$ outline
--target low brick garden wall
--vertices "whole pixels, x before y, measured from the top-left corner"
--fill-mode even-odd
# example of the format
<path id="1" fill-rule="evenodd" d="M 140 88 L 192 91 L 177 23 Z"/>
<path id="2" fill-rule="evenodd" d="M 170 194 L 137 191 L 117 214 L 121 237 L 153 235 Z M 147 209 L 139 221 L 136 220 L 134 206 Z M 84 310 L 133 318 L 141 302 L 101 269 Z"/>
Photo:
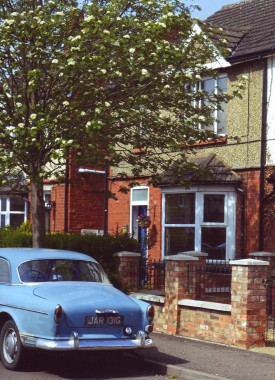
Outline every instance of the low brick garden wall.
<path id="1" fill-rule="evenodd" d="M 269 262 L 264 260 L 248 259 L 232 261 L 231 304 L 226 304 L 196 300 L 193 295 L 188 294 L 187 283 L 187 267 L 190 263 L 200 265 L 204 262 L 203 256 L 195 257 L 191 252 L 187 254 L 182 254 L 166 257 L 165 286 L 165 292 L 138 291 L 131 295 L 146 301 L 154 305 L 155 309 L 154 330 L 171 335 L 177 335 L 231 345 L 247 349 L 265 346 L 266 318 L 266 293 L 265 282 L 268 277 Z M 126 259 L 129 263 L 129 252 Z M 119 259 L 122 260 L 122 254 Z"/>

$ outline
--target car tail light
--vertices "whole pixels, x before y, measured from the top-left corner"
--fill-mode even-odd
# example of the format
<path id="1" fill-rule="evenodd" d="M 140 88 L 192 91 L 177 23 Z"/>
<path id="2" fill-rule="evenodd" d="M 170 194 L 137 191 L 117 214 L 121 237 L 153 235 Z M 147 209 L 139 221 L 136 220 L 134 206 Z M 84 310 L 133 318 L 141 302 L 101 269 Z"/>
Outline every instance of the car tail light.
<path id="1" fill-rule="evenodd" d="M 147 325 L 145 328 L 145 332 L 150 333 L 154 332 L 153 331 L 153 325 Z"/>
<path id="2" fill-rule="evenodd" d="M 154 308 L 151 304 L 147 309 L 147 318 L 150 324 L 151 322 L 152 324 L 152 322 L 154 318 Z"/>
<path id="3" fill-rule="evenodd" d="M 63 313 L 63 309 L 61 305 L 57 305 L 55 309 L 54 318 L 56 323 L 59 323 L 62 317 Z"/>

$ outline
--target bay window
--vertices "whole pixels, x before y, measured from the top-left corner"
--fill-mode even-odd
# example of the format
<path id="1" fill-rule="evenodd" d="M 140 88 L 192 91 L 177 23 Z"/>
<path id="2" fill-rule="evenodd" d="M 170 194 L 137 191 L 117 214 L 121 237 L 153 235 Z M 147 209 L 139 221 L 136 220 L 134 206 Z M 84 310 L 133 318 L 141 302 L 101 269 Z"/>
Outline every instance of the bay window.
<path id="1" fill-rule="evenodd" d="M 27 203 L 22 197 L 18 197 L 14 196 L 14 197 L 1 196 L 0 199 L 0 217 L 1 223 L 0 227 L 10 226 L 15 227 L 16 227 L 20 226 L 23 222 L 27 220 Z"/>
<path id="2" fill-rule="evenodd" d="M 207 252 L 209 259 L 227 260 L 234 258 L 235 236 L 235 193 L 233 188 L 220 189 L 210 188 L 199 186 L 193 186 L 190 190 L 168 189 L 163 191 L 163 255 L 173 255 L 181 252 L 193 250 Z"/>

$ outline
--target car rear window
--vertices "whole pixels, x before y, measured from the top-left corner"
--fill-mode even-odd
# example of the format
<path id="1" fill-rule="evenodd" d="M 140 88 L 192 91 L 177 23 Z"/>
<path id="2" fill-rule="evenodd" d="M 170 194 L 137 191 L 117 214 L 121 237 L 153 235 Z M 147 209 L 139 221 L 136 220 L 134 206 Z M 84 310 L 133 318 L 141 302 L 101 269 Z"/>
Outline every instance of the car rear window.
<path id="1" fill-rule="evenodd" d="M 42 259 L 38 260 L 34 260 L 22 263 L 19 267 L 18 270 L 21 281 L 26 283 L 39 282 L 66 281 L 82 281 L 106 283 L 110 283 L 102 267 L 97 263 L 91 261 L 60 259 Z"/>

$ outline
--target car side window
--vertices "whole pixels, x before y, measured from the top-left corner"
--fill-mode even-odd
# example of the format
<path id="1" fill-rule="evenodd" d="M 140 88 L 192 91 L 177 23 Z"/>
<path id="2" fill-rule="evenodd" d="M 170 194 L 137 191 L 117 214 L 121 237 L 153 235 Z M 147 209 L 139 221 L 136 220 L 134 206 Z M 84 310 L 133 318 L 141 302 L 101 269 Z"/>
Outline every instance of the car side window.
<path id="1" fill-rule="evenodd" d="M 5 259 L 1 258 L 0 259 L 0 285 L 3 284 L 10 283 L 10 268 L 8 263 Z"/>

